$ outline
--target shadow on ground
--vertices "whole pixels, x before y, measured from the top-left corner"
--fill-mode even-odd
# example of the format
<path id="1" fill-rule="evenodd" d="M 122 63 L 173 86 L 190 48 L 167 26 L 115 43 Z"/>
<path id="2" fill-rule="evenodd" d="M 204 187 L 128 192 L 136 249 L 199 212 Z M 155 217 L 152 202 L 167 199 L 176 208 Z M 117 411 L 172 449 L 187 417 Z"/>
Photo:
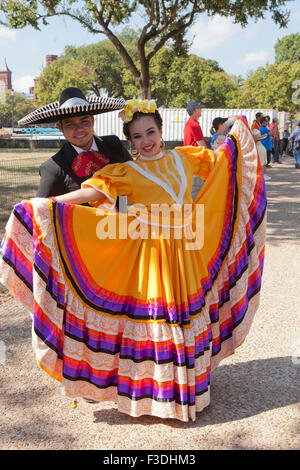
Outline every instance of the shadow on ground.
<path id="1" fill-rule="evenodd" d="M 147 425 L 161 423 L 176 428 L 193 428 L 236 421 L 262 413 L 266 411 L 290 405 L 300 401 L 300 391 L 296 383 L 296 376 L 300 371 L 293 363 L 291 356 L 258 360 L 229 365 L 220 366 L 212 373 L 211 396 L 211 405 L 198 414 L 195 422 L 184 423 L 173 419 L 162 419 L 150 416 L 143 416 L 139 418 L 134 418 L 119 412 L 115 408 L 94 412 L 95 423 L 107 422 L 109 424 L 140 424 Z"/>
<path id="2" fill-rule="evenodd" d="M 267 242 L 273 245 L 278 245 L 283 242 L 295 242 L 300 240 L 299 232 L 300 218 L 300 170 L 294 169 L 294 161 L 293 157 L 285 157 L 283 161 L 285 165 L 274 165 L 268 173 L 272 179 L 266 183 L 267 198 L 268 202 L 267 211 Z"/>

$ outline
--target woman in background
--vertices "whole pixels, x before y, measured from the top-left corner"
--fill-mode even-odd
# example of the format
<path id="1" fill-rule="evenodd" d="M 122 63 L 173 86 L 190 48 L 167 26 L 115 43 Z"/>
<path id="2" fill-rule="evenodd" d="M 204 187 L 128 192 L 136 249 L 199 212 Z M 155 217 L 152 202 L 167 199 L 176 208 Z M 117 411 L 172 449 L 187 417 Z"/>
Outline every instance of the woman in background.
<path id="1" fill-rule="evenodd" d="M 214 118 L 211 129 L 210 131 L 212 136 L 211 139 L 211 146 L 213 150 L 217 149 L 221 146 L 225 139 L 227 134 L 232 126 L 237 116 L 229 116 L 228 118 L 218 117 Z"/>
<path id="2" fill-rule="evenodd" d="M 252 129 L 252 133 L 256 142 L 257 147 L 260 160 L 264 173 L 264 178 L 266 182 L 272 178 L 265 172 L 265 168 L 267 164 L 267 152 L 265 147 L 261 142 L 261 140 L 265 138 L 267 134 L 261 135 L 261 132 L 257 129 Z"/>

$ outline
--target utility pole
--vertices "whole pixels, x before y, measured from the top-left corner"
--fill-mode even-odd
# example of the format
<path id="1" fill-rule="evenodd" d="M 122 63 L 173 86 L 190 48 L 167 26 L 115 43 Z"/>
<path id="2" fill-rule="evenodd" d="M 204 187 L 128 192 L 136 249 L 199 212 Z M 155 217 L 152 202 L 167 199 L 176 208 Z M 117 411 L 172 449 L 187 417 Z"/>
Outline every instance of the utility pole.
<path id="1" fill-rule="evenodd" d="M 11 92 L 12 102 L 12 135 L 14 131 L 14 91 L 13 88 Z"/>

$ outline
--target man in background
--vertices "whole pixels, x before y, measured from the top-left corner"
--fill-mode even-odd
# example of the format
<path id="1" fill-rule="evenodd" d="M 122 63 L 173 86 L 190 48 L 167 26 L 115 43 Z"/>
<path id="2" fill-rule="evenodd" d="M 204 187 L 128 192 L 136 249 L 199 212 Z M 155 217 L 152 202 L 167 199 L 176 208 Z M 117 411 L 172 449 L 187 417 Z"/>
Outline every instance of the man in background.
<path id="1" fill-rule="evenodd" d="M 272 134 L 272 152 L 273 156 L 272 159 L 273 163 L 281 164 L 280 159 L 279 161 L 280 151 L 280 139 L 278 123 L 278 118 L 273 118 L 272 122 L 269 127 L 270 130 Z"/>
<path id="2" fill-rule="evenodd" d="M 206 147 L 206 145 L 202 131 L 202 130 L 198 121 L 201 116 L 203 106 L 196 102 L 190 102 L 187 106 L 187 111 L 190 117 L 186 124 L 184 128 L 184 146 L 202 146 Z"/>
<path id="3" fill-rule="evenodd" d="M 184 128 L 184 146 L 202 146 L 206 147 L 206 142 L 205 142 L 202 130 L 198 121 L 200 118 L 202 113 L 202 109 L 204 106 L 196 102 L 190 102 L 187 106 L 187 111 L 190 117 L 186 124 Z M 193 201 L 194 201 L 200 190 L 203 184 L 203 180 L 195 174 L 192 181 L 192 189 L 191 193 Z"/>

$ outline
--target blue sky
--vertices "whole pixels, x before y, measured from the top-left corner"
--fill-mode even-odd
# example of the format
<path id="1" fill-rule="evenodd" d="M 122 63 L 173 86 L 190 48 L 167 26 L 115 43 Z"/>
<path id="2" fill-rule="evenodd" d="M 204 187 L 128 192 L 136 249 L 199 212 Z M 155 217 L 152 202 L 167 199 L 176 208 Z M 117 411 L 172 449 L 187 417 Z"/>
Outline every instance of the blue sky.
<path id="1" fill-rule="evenodd" d="M 205 15 L 200 15 L 188 34 L 189 39 L 194 38 L 190 52 L 205 58 L 216 60 L 227 73 L 245 76 L 249 70 L 254 70 L 258 67 L 274 62 L 274 46 L 277 40 L 286 35 L 299 32 L 300 16 L 300 3 L 296 0 L 287 3 L 287 7 L 291 10 L 291 17 L 288 27 L 281 30 L 269 17 L 256 23 L 250 22 L 246 28 L 233 24 L 229 18 L 217 16 L 209 18 Z M 62 54 L 66 45 L 73 45 L 77 46 L 86 45 L 105 39 L 105 35 L 93 35 L 82 28 L 79 23 L 67 18 L 52 18 L 48 26 L 41 26 L 41 31 L 37 31 L 30 27 L 19 30 L 10 30 L 0 25 L 0 69 L 2 71 L 5 57 L 9 67 L 13 73 L 12 76 L 13 86 L 16 91 L 28 93 L 29 86 L 33 86 L 33 78 L 37 76 L 45 65 L 45 55 L 50 54 Z M 130 28 L 134 25 L 129 23 Z"/>

